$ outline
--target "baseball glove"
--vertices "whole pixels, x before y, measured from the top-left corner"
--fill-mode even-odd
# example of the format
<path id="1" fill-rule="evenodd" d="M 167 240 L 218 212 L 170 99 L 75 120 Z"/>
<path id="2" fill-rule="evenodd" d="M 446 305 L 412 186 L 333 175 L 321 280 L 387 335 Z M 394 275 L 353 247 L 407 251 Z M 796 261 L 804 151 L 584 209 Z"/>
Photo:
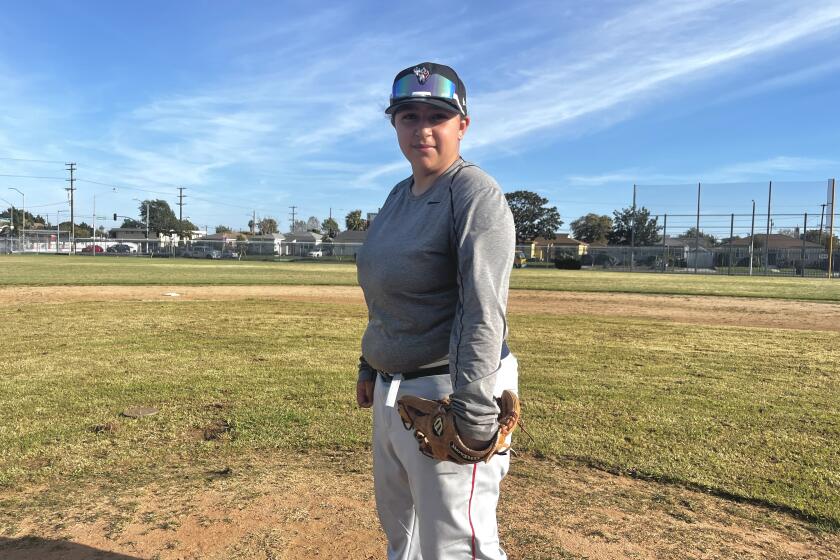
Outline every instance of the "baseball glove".
<path id="1" fill-rule="evenodd" d="M 431 400 L 413 396 L 403 396 L 398 401 L 398 410 L 404 426 L 408 430 L 414 430 L 414 435 L 418 442 L 420 451 L 425 455 L 434 459 L 451 461 L 458 464 L 472 464 L 480 462 L 488 462 L 495 454 L 507 451 L 510 447 L 508 437 L 520 422 L 521 416 L 520 402 L 516 394 L 506 389 L 496 401 L 500 409 L 498 419 L 499 429 L 488 445 L 483 449 L 473 449 L 465 445 L 458 433 L 449 399 Z"/>

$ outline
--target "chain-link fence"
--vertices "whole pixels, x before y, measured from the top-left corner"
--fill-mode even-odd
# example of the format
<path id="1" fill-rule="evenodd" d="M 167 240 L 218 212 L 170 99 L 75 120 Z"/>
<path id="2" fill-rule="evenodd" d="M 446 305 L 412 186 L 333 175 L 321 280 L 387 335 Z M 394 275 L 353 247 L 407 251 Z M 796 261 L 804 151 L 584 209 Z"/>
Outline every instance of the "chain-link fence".
<path id="1" fill-rule="evenodd" d="M 826 181 L 740 184 L 634 185 L 632 201 L 627 204 L 624 223 L 616 224 L 595 243 L 582 243 L 569 238 L 545 239 L 517 246 L 516 266 L 542 266 L 572 269 L 588 269 L 672 273 L 822 277 L 837 276 L 840 271 L 840 242 L 838 238 L 835 205 L 835 180 Z M 802 212 L 792 212 L 791 208 L 802 208 Z M 617 210 L 615 220 L 621 219 Z"/>
<path id="2" fill-rule="evenodd" d="M 81 256 L 186 258 L 287 260 L 292 259 L 320 259 L 338 261 L 354 261 L 362 243 L 336 243 L 328 241 L 286 242 L 282 239 L 270 240 L 230 240 L 226 241 L 199 239 L 183 240 L 179 242 L 172 240 L 125 238 L 76 238 L 72 242 L 68 233 L 63 231 L 57 240 L 55 232 L 33 230 L 24 237 L 0 237 L 0 254 L 72 254 Z"/>
<path id="3" fill-rule="evenodd" d="M 610 270 L 614 271 L 707 274 L 827 277 L 829 263 L 828 252 L 822 247 L 778 248 L 762 246 L 743 246 L 701 247 L 697 249 L 690 245 L 637 247 L 621 246 L 588 246 L 583 254 L 547 245 L 526 244 L 517 246 L 517 253 L 524 255 L 524 266 L 569 269 Z M 840 276 L 840 251 L 834 250 L 831 266 L 835 277 Z"/>
<path id="4" fill-rule="evenodd" d="M 834 179 L 827 182 L 808 182 L 672 185 L 633 185 L 633 196 L 624 209 L 624 232 L 619 236 L 614 235 L 619 216 L 616 211 L 612 229 L 593 242 L 587 243 L 564 236 L 554 239 L 541 239 L 517 246 L 514 266 L 672 273 L 745 275 L 773 275 L 814 277 L 837 276 L 840 271 L 840 245 L 834 200 L 836 195 Z M 311 259 L 353 262 L 363 242 L 344 243 L 294 235 L 207 237 L 177 241 L 162 239 L 96 237 L 71 239 L 68 231 L 32 229 L 0 237 L 0 253 L 42 253 L 114 256 L 181 257 L 215 259 L 263 259 L 270 260 Z"/>

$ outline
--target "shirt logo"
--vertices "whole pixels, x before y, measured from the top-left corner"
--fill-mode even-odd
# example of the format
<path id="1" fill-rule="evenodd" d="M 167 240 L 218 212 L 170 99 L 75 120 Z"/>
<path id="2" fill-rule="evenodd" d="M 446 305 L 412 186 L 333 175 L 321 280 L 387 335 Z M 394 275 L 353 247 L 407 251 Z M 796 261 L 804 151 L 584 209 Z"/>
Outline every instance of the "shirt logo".
<path id="1" fill-rule="evenodd" d="M 413 72 L 416 76 L 420 84 L 424 84 L 427 80 L 430 75 L 430 73 L 428 69 L 424 67 L 414 67 Z"/>

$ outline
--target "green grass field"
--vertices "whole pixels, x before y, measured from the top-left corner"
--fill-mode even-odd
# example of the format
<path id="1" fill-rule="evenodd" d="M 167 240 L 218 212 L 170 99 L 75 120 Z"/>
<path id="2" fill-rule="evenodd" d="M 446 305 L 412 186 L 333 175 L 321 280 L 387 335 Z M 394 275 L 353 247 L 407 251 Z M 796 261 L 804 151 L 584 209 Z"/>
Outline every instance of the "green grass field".
<path id="1" fill-rule="evenodd" d="M 0 286 L 113 285 L 357 285 L 355 267 L 351 262 L 343 264 L 320 262 L 280 263 L 252 261 L 208 261 L 193 259 L 158 259 L 79 256 L 75 257 L 47 255 L 35 256 L 17 256 L 0 256 Z M 526 268 L 512 271 L 511 288 L 564 291 L 756 297 L 840 302 L 840 279 L 817 279 L 813 278 L 720 276 L 709 275 L 634 273 Z"/>
<path id="2" fill-rule="evenodd" d="M 367 314 L 361 305 L 252 300 L 215 302 L 165 301 L 0 305 L 0 320 L 4 326 L 0 365 L 0 510 L 8 517 L 25 505 L 22 491 L 44 485 L 59 495 L 68 484 L 105 478 L 121 485 L 142 484 L 179 465 L 275 449 L 304 454 L 315 450 L 369 450 L 369 412 L 354 408 L 355 359 Z M 840 528 L 840 333 L 660 323 L 630 318 L 511 313 L 511 346 L 520 358 L 526 422 L 536 441 L 518 436 L 519 447 L 539 455 L 693 487 L 783 508 L 833 531 Z M 315 264 L 223 263 L 55 258 L 0 259 L 8 285 L 58 284 L 85 273 L 100 283 L 129 283 L 133 273 L 151 284 L 323 283 L 335 275 L 341 284 L 354 282 L 354 267 Z M 704 290 L 695 278 L 515 270 L 516 286 L 553 282 L 557 289 L 571 289 L 588 278 L 588 286 L 651 289 L 660 278 L 675 290 Z M 822 289 L 837 296 L 837 283 L 772 279 L 731 279 L 733 289 L 810 299 Z M 151 405 L 161 412 L 137 421 L 118 414 L 131 405 Z M 204 441 L 202 430 L 224 419 L 231 428 L 217 441 Z"/>

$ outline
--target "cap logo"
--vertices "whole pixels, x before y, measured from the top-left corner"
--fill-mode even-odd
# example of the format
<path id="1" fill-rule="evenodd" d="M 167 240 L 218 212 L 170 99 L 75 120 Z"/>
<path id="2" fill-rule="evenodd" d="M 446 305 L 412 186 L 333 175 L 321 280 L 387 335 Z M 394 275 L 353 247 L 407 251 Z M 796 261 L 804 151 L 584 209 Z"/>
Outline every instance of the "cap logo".
<path id="1" fill-rule="evenodd" d="M 420 84 L 424 84 L 430 75 L 429 70 L 425 67 L 414 67 L 413 72 L 416 76 Z"/>

